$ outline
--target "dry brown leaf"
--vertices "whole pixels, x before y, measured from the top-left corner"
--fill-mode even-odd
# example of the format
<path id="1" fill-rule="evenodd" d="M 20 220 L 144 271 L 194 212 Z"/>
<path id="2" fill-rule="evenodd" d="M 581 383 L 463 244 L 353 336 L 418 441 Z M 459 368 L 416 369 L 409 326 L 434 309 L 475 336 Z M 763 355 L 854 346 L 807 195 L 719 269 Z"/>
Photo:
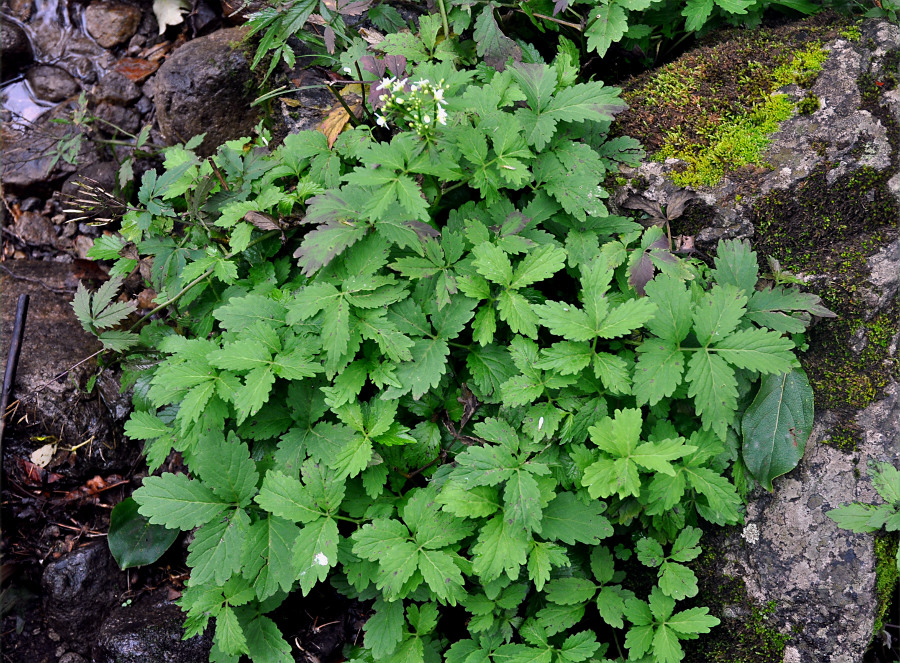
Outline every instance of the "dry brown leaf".
<path id="1" fill-rule="evenodd" d="M 360 35 L 369 45 L 376 46 L 379 44 L 385 39 L 384 35 L 376 30 L 363 27 L 358 30 Z"/>
<path id="2" fill-rule="evenodd" d="M 289 98 L 283 97 L 279 100 L 287 106 L 293 108 L 301 106 L 302 102 L 300 100 Z"/>
<path id="3" fill-rule="evenodd" d="M 331 148 L 339 135 L 347 126 L 350 122 L 350 116 L 346 109 L 340 105 L 336 105 L 329 113 L 324 120 L 317 125 L 316 130 L 325 135 L 327 139 L 328 148 Z M 354 104 L 349 107 L 357 116 L 361 109 L 361 104 Z"/>

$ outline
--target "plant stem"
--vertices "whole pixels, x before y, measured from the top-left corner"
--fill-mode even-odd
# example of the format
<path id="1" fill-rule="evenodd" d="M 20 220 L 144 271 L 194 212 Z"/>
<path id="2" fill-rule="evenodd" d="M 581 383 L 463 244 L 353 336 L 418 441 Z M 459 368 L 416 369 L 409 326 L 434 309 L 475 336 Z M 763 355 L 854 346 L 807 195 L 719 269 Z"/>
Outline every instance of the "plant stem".
<path id="1" fill-rule="evenodd" d="M 336 98 L 340 104 L 347 113 L 349 122 L 355 127 L 359 126 L 359 122 L 355 115 L 341 95 L 334 90 L 330 84 L 326 84 L 326 86 L 329 90 Z"/>
<path id="2" fill-rule="evenodd" d="M 144 316 L 133 324 L 127 331 L 131 332 L 154 314 L 175 302 L 195 286 L 213 274 L 215 268 L 212 267 L 196 278 L 175 295 L 166 301 L 152 309 Z M 278 234 L 279 231 L 272 230 L 266 233 L 248 244 L 248 248 Z M 229 259 L 239 252 L 231 252 L 225 255 L 224 259 Z"/>
<path id="3" fill-rule="evenodd" d="M 532 12 L 530 15 L 539 18 L 572 28 L 580 32 L 583 31 L 582 25 L 566 21 L 542 14 Z M 529 13 L 519 9 L 515 10 L 521 13 L 529 15 Z"/>
<path id="4" fill-rule="evenodd" d="M 444 0 L 436 0 L 440 11 L 442 22 L 442 27 L 445 39 L 449 39 L 450 37 L 449 24 L 445 5 Z"/>

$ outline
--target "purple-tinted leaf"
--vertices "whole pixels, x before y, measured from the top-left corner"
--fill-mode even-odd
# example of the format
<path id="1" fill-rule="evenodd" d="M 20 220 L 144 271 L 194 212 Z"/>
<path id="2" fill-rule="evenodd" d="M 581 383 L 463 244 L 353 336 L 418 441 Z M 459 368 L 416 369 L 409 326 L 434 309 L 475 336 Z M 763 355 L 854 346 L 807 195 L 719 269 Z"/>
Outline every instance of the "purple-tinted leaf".
<path id="1" fill-rule="evenodd" d="M 415 220 L 405 221 L 404 223 L 415 231 L 421 239 L 434 238 L 438 238 L 441 236 L 440 232 L 435 229 L 426 223 Z"/>
<path id="2" fill-rule="evenodd" d="M 639 195 L 635 195 L 630 197 L 622 203 L 622 206 L 629 209 L 635 209 L 643 211 L 655 218 L 665 218 L 659 202 L 651 201 L 644 197 Z"/>
<path id="3" fill-rule="evenodd" d="M 642 252 L 641 258 L 630 268 L 628 284 L 632 286 L 640 296 L 645 296 L 645 286 L 654 276 L 655 268 L 650 257 L 646 252 Z"/>
<path id="4" fill-rule="evenodd" d="M 554 4 L 553 16 L 555 16 L 561 12 L 566 10 L 569 4 L 569 0 L 556 0 Z"/>
<path id="5" fill-rule="evenodd" d="M 687 190 L 681 190 L 672 195 L 669 200 L 666 209 L 666 217 L 670 221 L 682 215 L 688 202 L 696 198 L 695 194 Z"/>
<path id="6" fill-rule="evenodd" d="M 324 33 L 324 39 L 327 51 L 329 54 L 333 54 L 335 52 L 336 36 L 334 31 L 330 26 L 326 26 Z"/>
<path id="7" fill-rule="evenodd" d="M 359 1 L 342 3 L 344 2 L 337 2 L 337 12 L 343 15 L 355 16 L 360 14 L 367 10 L 372 3 L 372 0 L 363 0 Z"/>

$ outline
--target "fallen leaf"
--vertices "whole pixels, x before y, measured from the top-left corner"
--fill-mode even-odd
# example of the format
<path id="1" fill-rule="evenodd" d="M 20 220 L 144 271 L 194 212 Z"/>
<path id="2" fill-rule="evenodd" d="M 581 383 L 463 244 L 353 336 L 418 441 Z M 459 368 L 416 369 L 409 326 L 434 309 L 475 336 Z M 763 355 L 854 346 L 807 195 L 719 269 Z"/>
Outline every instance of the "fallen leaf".
<path id="1" fill-rule="evenodd" d="M 45 468 L 52 459 L 56 451 L 56 444 L 49 443 L 44 445 L 32 452 L 30 458 L 32 463 L 38 467 Z"/>
<path id="2" fill-rule="evenodd" d="M 113 66 L 114 70 L 122 74 L 134 82 L 139 82 L 146 78 L 155 72 L 161 64 L 159 60 L 153 61 L 149 61 L 144 59 L 129 57 L 125 57 L 116 62 Z"/>
<path id="3" fill-rule="evenodd" d="M 350 116 L 346 109 L 340 105 L 336 105 L 329 113 L 326 117 L 315 129 L 325 135 L 327 139 L 328 148 L 331 148 L 339 135 L 350 122 Z M 350 107 L 356 115 L 361 109 L 360 104 L 356 104 Z"/>
<path id="4" fill-rule="evenodd" d="M 158 294 L 155 290 L 147 288 L 143 290 L 137 296 L 138 308 L 143 309 L 152 309 L 155 305 L 155 300 Z"/>
<path id="5" fill-rule="evenodd" d="M 294 108 L 302 105 L 302 102 L 300 100 L 283 97 L 280 98 L 281 103 L 285 104 L 286 106 Z"/>
<path id="6" fill-rule="evenodd" d="M 361 37 L 369 44 L 376 47 L 379 44 L 385 39 L 384 35 L 376 30 L 363 27 L 358 30 Z"/>

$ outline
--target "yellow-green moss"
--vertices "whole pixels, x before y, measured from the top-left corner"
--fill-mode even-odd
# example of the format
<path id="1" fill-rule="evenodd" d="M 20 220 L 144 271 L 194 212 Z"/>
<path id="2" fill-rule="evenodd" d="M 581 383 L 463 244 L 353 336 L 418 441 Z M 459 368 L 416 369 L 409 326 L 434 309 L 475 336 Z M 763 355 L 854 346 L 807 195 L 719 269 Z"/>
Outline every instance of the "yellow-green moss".
<path id="1" fill-rule="evenodd" d="M 875 535 L 876 577 L 876 597 L 877 601 L 874 633 L 879 633 L 883 628 L 885 615 L 891 606 L 891 602 L 894 590 L 900 578 L 900 573 L 897 560 L 898 544 L 899 537 L 897 532 L 882 532 Z"/>
<path id="2" fill-rule="evenodd" d="M 841 30 L 839 34 L 851 42 L 859 42 L 861 38 L 861 31 L 858 23 Z"/>
<path id="3" fill-rule="evenodd" d="M 812 93 L 807 93 L 797 104 L 797 112 L 803 115 L 809 115 L 820 109 L 820 100 L 818 96 Z"/>
<path id="4" fill-rule="evenodd" d="M 726 172 L 748 165 L 764 165 L 762 155 L 770 142 L 769 136 L 777 130 L 780 123 L 793 114 L 794 105 L 786 95 L 776 94 L 767 98 L 750 113 L 727 120 L 717 128 L 711 137 L 709 146 L 699 146 L 685 145 L 678 135 L 672 135 L 665 145 L 653 158 L 660 160 L 675 156 L 688 164 L 685 170 L 671 174 L 671 179 L 680 187 L 714 186 Z"/>

